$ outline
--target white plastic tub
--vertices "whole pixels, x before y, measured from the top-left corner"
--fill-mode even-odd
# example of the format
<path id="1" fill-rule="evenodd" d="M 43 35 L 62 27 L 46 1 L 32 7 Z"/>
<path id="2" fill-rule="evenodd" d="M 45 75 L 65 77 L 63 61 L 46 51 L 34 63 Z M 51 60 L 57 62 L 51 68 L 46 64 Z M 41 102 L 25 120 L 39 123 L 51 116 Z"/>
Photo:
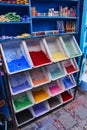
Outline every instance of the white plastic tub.
<path id="1" fill-rule="evenodd" d="M 37 87 L 45 84 L 50 82 L 51 80 L 51 79 L 46 68 L 45 67 L 41 67 L 39 68 L 33 69 L 30 71 L 29 71 L 31 82 L 33 87 Z"/>
<path id="2" fill-rule="evenodd" d="M 48 51 L 52 61 L 55 62 L 56 62 L 68 59 L 69 58 L 65 49 L 62 44 L 61 39 L 60 41 L 59 37 L 47 37 L 43 39 L 43 41 Z"/>
<path id="3" fill-rule="evenodd" d="M 48 102 L 50 109 L 51 110 L 52 110 L 60 106 L 60 104 L 61 106 L 63 102 L 60 94 L 57 96 L 53 97 L 49 99 L 48 98 Z"/>
<path id="4" fill-rule="evenodd" d="M 55 81 L 52 81 L 52 82 L 48 84 L 49 88 L 50 89 L 48 89 L 51 97 L 53 97 L 63 92 L 64 92 L 65 89 L 60 79 L 59 79 Z"/>
<path id="5" fill-rule="evenodd" d="M 60 63 L 54 63 L 56 64 L 48 65 L 47 68 L 49 73 L 49 77 L 50 76 L 52 81 L 53 81 L 65 76 L 66 74 L 66 72 L 63 65 Z"/>
<path id="6" fill-rule="evenodd" d="M 62 78 L 61 79 L 63 85 L 66 91 L 67 90 L 73 88 L 76 86 L 76 82 L 73 75 L 68 75 Z"/>
<path id="7" fill-rule="evenodd" d="M 29 90 L 32 89 L 32 85 L 29 74 L 28 72 L 22 72 L 24 73 L 20 73 L 12 75 L 9 76 L 9 84 L 10 90 L 12 95 L 15 95 Z"/>
<path id="8" fill-rule="evenodd" d="M 73 100 L 73 95 L 72 90 L 67 90 L 69 91 L 66 91 L 61 94 L 61 99 L 62 97 L 63 104 L 68 102 L 72 100 Z"/>
<path id="9" fill-rule="evenodd" d="M 29 54 L 31 58 L 33 65 L 34 68 L 46 65 L 53 63 L 52 62 L 50 59 L 50 57 L 46 48 L 42 40 L 43 39 L 38 38 L 40 39 L 34 38 L 36 39 L 30 39 L 25 41 L 26 45 L 27 54 Z M 32 58 L 33 57 L 35 58 Z"/>
<path id="10" fill-rule="evenodd" d="M 34 100 L 31 92 L 29 91 L 27 91 L 27 92 L 19 94 L 13 97 L 12 101 L 15 113 L 19 112 L 28 108 L 34 105 Z M 15 105 L 16 103 L 16 107 Z M 25 105 L 24 106 L 24 104 L 25 104 Z"/>
<path id="11" fill-rule="evenodd" d="M 75 38 L 73 35 L 63 35 L 65 36 L 60 36 L 60 40 L 63 44 L 65 49 L 67 52 L 69 57 L 72 58 L 77 57 L 82 55 L 82 53 Z"/>
<path id="12" fill-rule="evenodd" d="M 9 75 L 12 74 L 13 74 L 24 71 L 28 70 L 32 68 L 32 64 L 30 59 L 31 58 L 27 57 L 26 51 L 24 45 L 22 41 L 10 41 L 8 42 L 3 42 L 1 45 L 1 51 L 5 65 L 7 72 Z"/>
<path id="13" fill-rule="evenodd" d="M 75 73 L 79 71 L 79 68 L 75 59 L 74 57 L 73 59 L 64 61 L 63 60 L 62 64 L 66 71 L 66 74 L 69 75 Z"/>
<path id="14" fill-rule="evenodd" d="M 50 98 L 49 91 L 48 90 L 48 86 L 46 85 L 42 85 L 44 86 L 41 86 L 33 90 L 32 89 L 32 93 L 35 104 L 37 104 L 46 100 Z"/>
<path id="15" fill-rule="evenodd" d="M 34 117 L 30 109 L 31 108 L 24 110 L 18 113 L 17 112 L 15 117 L 16 123 L 18 127 L 23 125 L 33 120 L 34 118 Z"/>
<path id="16" fill-rule="evenodd" d="M 49 110 L 49 106 L 47 101 L 43 101 L 45 102 L 42 102 L 38 104 L 37 104 L 31 108 L 31 110 L 34 116 L 37 117 L 38 117 L 48 112 Z"/>

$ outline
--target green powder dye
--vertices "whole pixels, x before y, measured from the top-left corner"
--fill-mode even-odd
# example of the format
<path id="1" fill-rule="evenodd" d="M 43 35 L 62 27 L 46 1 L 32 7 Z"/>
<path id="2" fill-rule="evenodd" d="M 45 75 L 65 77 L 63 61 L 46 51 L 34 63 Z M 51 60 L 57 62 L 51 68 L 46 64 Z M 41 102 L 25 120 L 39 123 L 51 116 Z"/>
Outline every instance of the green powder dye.
<path id="1" fill-rule="evenodd" d="M 70 55 L 70 57 L 76 56 L 80 55 L 76 52 L 75 51 L 75 50 L 71 43 L 67 42 L 66 41 L 65 45 L 68 50 L 68 51 Z"/>
<path id="2" fill-rule="evenodd" d="M 32 104 L 32 103 L 29 99 L 27 95 L 28 94 L 24 94 L 24 95 L 19 96 L 14 99 L 14 103 L 16 110 L 19 110 L 23 108 Z"/>
<path id="3" fill-rule="evenodd" d="M 54 70 L 50 72 L 53 79 L 59 77 L 63 75 L 63 74 L 60 70 L 59 68 L 55 68 Z"/>

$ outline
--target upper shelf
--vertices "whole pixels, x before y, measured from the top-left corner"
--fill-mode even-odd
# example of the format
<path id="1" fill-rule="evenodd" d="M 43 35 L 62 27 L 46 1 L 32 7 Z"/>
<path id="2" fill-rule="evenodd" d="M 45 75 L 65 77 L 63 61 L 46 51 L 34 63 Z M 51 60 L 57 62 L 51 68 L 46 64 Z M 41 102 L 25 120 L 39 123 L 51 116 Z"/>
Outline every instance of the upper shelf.
<path id="1" fill-rule="evenodd" d="M 27 22 L 0 22 L 0 24 L 29 24 L 30 22 L 31 21 Z"/>
<path id="2" fill-rule="evenodd" d="M 65 2 L 63 3 L 68 2 L 70 3 L 71 2 L 75 2 L 76 3 L 80 0 L 52 0 L 52 1 L 59 2 Z M 39 0 L 38 1 L 43 2 L 44 1 L 45 2 L 49 2 L 51 0 L 41 0 L 43 1 Z M 34 0 L 34 2 L 36 2 L 38 0 Z M 31 4 L 33 1 L 33 0 L 31 0 Z"/>
<path id="3" fill-rule="evenodd" d="M 77 17 L 68 17 L 56 16 L 32 16 L 33 19 L 77 19 Z"/>
<path id="4" fill-rule="evenodd" d="M 30 5 L 28 4 L 17 4 L 5 3 L 0 3 L 0 6 L 17 6 L 21 7 L 19 6 L 24 7 L 28 7 Z"/>
<path id="5" fill-rule="evenodd" d="M 71 35 L 75 34 L 73 35 L 78 34 L 78 32 L 68 32 L 64 33 L 56 34 L 51 35 L 53 34 L 46 35 L 36 36 L 27 37 L 23 38 L 19 38 L 7 39 L 1 39 L 3 40 L 0 39 L 1 44 L 2 42 L 6 42 L 10 40 L 11 41 L 16 41 L 25 40 L 33 38 L 42 38 L 48 36 L 46 37 L 52 36 L 56 36 L 67 35 Z"/>
<path id="6" fill-rule="evenodd" d="M 54 0 L 58 2 L 78 2 L 79 0 Z M 46 1 L 48 1 L 46 0 Z M 31 0 L 32 1 L 32 0 Z M 37 0 L 36 1 L 37 1 Z M 49 0 L 48 0 L 49 1 Z"/>

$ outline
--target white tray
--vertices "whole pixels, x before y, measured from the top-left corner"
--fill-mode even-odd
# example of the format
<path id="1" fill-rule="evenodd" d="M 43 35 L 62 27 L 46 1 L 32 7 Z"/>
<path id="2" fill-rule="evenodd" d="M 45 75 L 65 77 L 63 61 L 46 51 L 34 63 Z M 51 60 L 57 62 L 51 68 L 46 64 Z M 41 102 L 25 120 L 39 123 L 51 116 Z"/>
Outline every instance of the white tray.
<path id="1" fill-rule="evenodd" d="M 43 104 L 44 107 L 45 105 L 46 109 L 47 110 L 41 111 L 42 109 L 39 107 L 42 107 L 38 105 L 41 103 L 37 104 L 36 104 L 35 108 L 36 106 L 38 110 L 38 106 L 39 108 L 39 114 L 36 114 L 34 108 L 35 110 L 34 106 L 30 108 L 34 116 L 34 117 L 38 117 L 48 112 L 50 109 L 47 101 L 45 101 L 40 104 Z"/>
<path id="2" fill-rule="evenodd" d="M 30 91 L 26 91 L 28 92 L 22 93 L 13 97 L 12 102 L 15 113 L 19 112 L 28 108 L 34 105 L 34 100 L 31 92 Z M 28 105 L 18 110 L 17 111 L 14 104 L 14 100 L 20 97 L 21 95 L 22 97 L 25 93 L 27 95 L 29 99 L 32 103 L 31 105 Z M 21 99 L 18 100 L 21 102 L 23 101 L 20 101 Z"/>
<path id="3" fill-rule="evenodd" d="M 29 70 L 32 68 L 32 64 L 31 61 L 27 56 L 26 51 L 24 46 L 23 41 L 12 41 L 8 42 L 3 42 L 1 45 L 1 51 L 5 65 L 7 72 L 9 75 L 12 74 L 13 74 L 24 71 Z"/>
<path id="4" fill-rule="evenodd" d="M 60 36 L 60 41 L 62 42 L 65 49 L 67 51 L 68 57 L 72 58 L 77 57 L 82 55 L 82 53 L 75 38 L 73 35 L 68 35 L 66 36 L 65 34 L 64 36 Z"/>
<path id="5" fill-rule="evenodd" d="M 18 127 L 19 127 L 33 120 L 35 117 L 33 116 L 33 118 L 26 120 L 28 121 L 23 122 L 20 124 L 18 123 L 17 118 L 15 115 L 15 120 Z M 32 113 L 30 107 L 29 110 L 31 112 L 32 116 L 34 114 Z"/>
<path id="6" fill-rule="evenodd" d="M 50 108 L 50 110 L 52 110 L 58 107 L 63 104 L 63 103 L 60 93 L 57 97 L 56 95 L 57 99 L 61 102 L 56 105 L 57 106 L 50 107 L 50 104 L 49 106 Z M 53 97 L 52 96 L 52 98 L 53 98 Z M 49 104 L 49 101 L 48 103 Z"/>
<path id="7" fill-rule="evenodd" d="M 69 90 L 67 91 L 72 97 L 66 101 L 63 101 L 63 99 L 62 100 L 63 102 L 63 104 L 64 104 L 72 100 L 73 100 L 74 97 L 73 96 L 72 90 Z M 61 97 L 62 98 L 62 95 Z"/>
<path id="8" fill-rule="evenodd" d="M 69 75 L 65 76 L 68 77 L 73 85 L 67 88 L 66 88 L 62 79 L 61 80 L 62 83 L 64 88 L 66 89 L 64 90 L 68 90 L 75 87 L 76 86 L 76 82 L 73 75 Z M 65 78 L 65 77 L 64 76 L 64 78 Z M 67 82 L 68 82 L 68 81 L 67 80 Z"/>
<path id="9" fill-rule="evenodd" d="M 52 81 L 56 80 L 65 76 L 66 74 L 66 72 L 64 66 L 60 63 L 54 63 L 56 64 L 48 65 L 47 68 L 49 73 L 49 77 L 50 76 Z M 59 76 L 57 73 L 58 69 L 59 70 L 61 74 Z M 55 75 L 53 78 L 52 74 L 52 72 L 54 76 Z M 54 74 L 55 72 L 56 70 L 56 75 Z"/>
<path id="10" fill-rule="evenodd" d="M 46 68 L 45 67 L 42 67 L 34 69 L 29 72 L 30 76 L 30 79 L 33 87 L 37 87 L 45 84 L 50 82 L 51 80 L 51 79 Z M 38 80 L 40 81 L 42 76 L 42 79 L 44 75 L 46 77 L 47 81 L 40 83 L 36 85 L 33 83 L 33 80 L 39 81 Z M 41 75 L 38 75 L 39 74 Z"/>
<path id="11" fill-rule="evenodd" d="M 29 90 L 32 89 L 32 85 L 29 74 L 28 72 L 22 72 L 24 73 L 20 73 L 12 75 L 9 76 L 9 84 L 10 90 L 12 95 L 15 95 Z"/>
<path id="12" fill-rule="evenodd" d="M 69 75 L 75 73 L 79 71 L 79 68 L 75 59 L 74 57 L 73 59 L 64 61 L 63 60 L 62 64 L 65 69 L 67 75 Z M 69 67 L 71 64 L 75 69 L 76 70 L 69 73 L 67 73 L 66 67 Z"/>
<path id="13" fill-rule="evenodd" d="M 48 85 L 43 85 L 43 86 L 36 88 L 33 90 L 32 89 L 32 94 L 33 96 L 33 92 L 38 91 L 43 89 L 44 91 L 45 89 L 46 94 L 47 92 L 48 97 L 41 100 L 37 102 L 35 102 L 35 99 L 34 102 L 36 104 L 37 104 L 46 100 L 50 98 L 49 92 L 48 89 Z M 34 99 L 34 97 L 32 98 Z"/>
<path id="14" fill-rule="evenodd" d="M 49 87 L 48 91 L 49 89 L 49 93 L 51 97 L 53 97 L 63 92 L 64 92 L 65 89 L 60 79 L 59 79 L 55 81 L 52 81 L 52 82 L 48 84 Z M 58 88 L 62 89 L 60 91 L 58 90 L 59 91 L 54 90 L 57 91 L 53 94 L 52 95 L 50 88 L 51 90 L 51 86 L 52 88 L 56 85 L 60 86 Z"/>
<path id="15" fill-rule="evenodd" d="M 42 40 L 43 39 L 39 39 L 35 38 L 36 39 L 30 39 L 25 41 L 26 45 L 25 49 L 26 48 L 27 55 L 31 56 L 30 55 L 29 52 L 36 51 L 37 51 L 37 52 L 42 50 L 45 54 L 49 60 L 51 60 L 49 54 Z M 48 63 L 43 64 L 36 66 L 33 64 L 33 60 L 32 63 L 34 68 L 36 68 L 42 66 L 47 65 L 52 63 L 52 61 L 51 61 Z M 32 58 L 30 59 L 32 60 Z M 39 57 L 38 56 L 38 58 L 39 58 Z"/>
<path id="16" fill-rule="evenodd" d="M 55 62 L 56 62 L 68 59 L 69 58 L 67 53 L 65 49 L 62 44 L 61 39 L 60 41 L 59 37 L 47 37 L 43 39 L 43 41 L 45 45 L 45 46 L 47 49 L 52 61 Z M 63 56 L 61 59 L 59 55 L 59 58 L 57 54 L 58 59 L 54 60 L 52 56 L 53 54 L 58 53 L 58 52 L 63 54 L 64 58 Z M 60 55 L 62 54 L 58 54 Z"/>

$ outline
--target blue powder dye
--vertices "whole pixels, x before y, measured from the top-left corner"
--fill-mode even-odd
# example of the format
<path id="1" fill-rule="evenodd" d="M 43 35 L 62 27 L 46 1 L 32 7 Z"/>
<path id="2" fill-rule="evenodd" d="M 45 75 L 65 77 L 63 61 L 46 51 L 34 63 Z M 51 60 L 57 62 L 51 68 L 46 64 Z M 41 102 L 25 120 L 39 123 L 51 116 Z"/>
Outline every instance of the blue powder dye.
<path id="1" fill-rule="evenodd" d="M 17 87 L 12 87 L 12 88 L 13 93 L 17 93 L 16 92 L 24 90 L 28 88 L 32 88 L 31 87 L 28 83 L 28 81 L 26 81 L 26 82 L 16 86 Z"/>
<path id="2" fill-rule="evenodd" d="M 8 67 L 10 72 L 21 71 L 19 70 L 27 69 L 31 68 L 31 67 L 26 60 L 24 56 L 23 55 L 20 59 L 16 59 L 11 61 L 12 62 L 7 62 Z"/>
<path id="3" fill-rule="evenodd" d="M 66 89 L 67 88 L 72 87 L 74 85 L 68 76 L 67 77 L 63 77 L 62 80 L 63 83 Z"/>
<path id="4" fill-rule="evenodd" d="M 33 107 L 35 114 L 36 115 L 38 115 L 43 112 L 47 111 L 46 105 L 44 103 L 40 103 L 34 106 Z"/>

